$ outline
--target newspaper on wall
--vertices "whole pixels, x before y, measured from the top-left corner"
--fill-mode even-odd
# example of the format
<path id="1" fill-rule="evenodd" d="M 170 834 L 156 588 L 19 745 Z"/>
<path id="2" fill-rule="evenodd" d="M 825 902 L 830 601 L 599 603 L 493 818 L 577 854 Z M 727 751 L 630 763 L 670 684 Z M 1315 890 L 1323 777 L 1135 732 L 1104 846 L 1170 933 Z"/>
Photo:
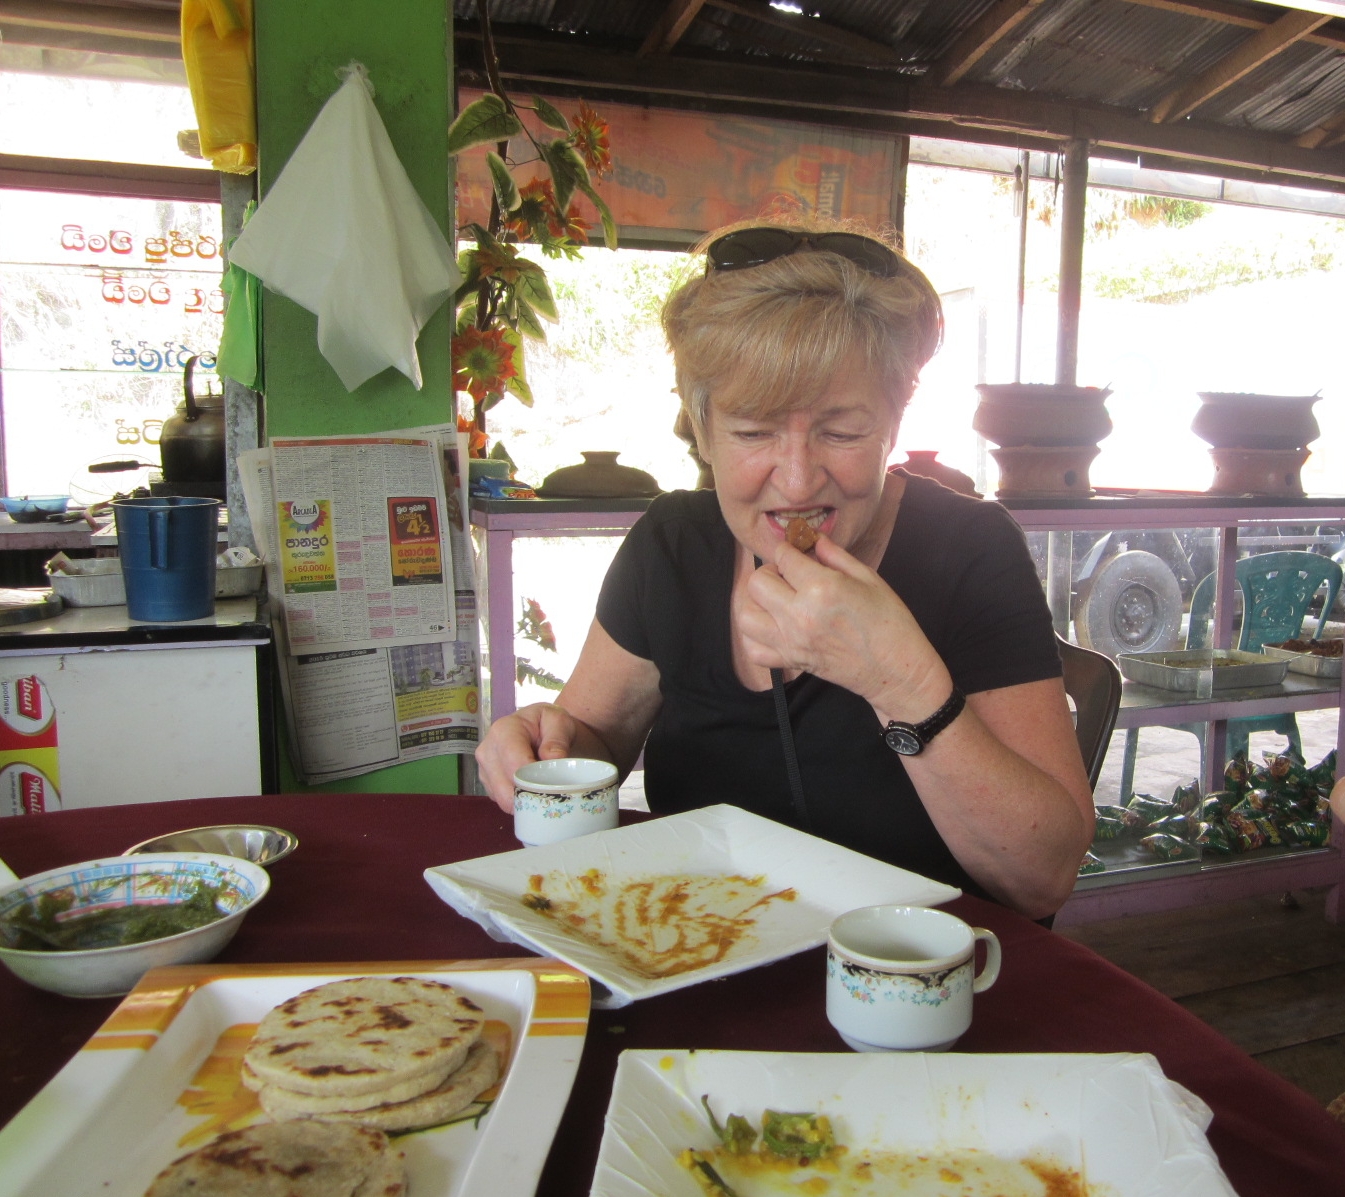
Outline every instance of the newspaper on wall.
<path id="1" fill-rule="evenodd" d="M 432 636 L 391 646 L 366 644 L 313 651 L 294 644 L 288 633 L 284 571 L 276 565 L 283 558 L 280 512 L 274 487 L 272 450 L 257 450 L 240 456 L 240 469 L 248 511 L 267 514 L 256 521 L 259 548 L 265 560 L 281 662 L 281 682 L 294 767 L 306 785 L 336 780 L 427 757 L 472 752 L 479 737 L 479 684 L 476 615 L 465 473 L 466 445 L 453 428 L 446 426 L 418 429 L 374 439 L 405 438 L 432 442 L 441 470 L 442 522 L 452 574 L 449 584 L 459 638 Z"/>
<path id="2" fill-rule="evenodd" d="M 290 653 L 337 651 L 366 647 L 415 644 L 431 637 L 453 640 L 456 633 L 454 585 L 440 442 L 438 436 L 380 435 L 353 437 L 274 438 L 270 445 L 277 531 L 276 559 Z"/>

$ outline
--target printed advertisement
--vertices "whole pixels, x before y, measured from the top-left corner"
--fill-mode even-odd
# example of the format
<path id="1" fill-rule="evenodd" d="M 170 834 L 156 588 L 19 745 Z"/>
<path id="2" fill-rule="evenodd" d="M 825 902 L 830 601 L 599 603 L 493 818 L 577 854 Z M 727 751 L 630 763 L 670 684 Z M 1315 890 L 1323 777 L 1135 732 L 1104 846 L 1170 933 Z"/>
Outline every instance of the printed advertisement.
<path id="1" fill-rule="evenodd" d="M 57 713 L 48 688 L 36 674 L 0 681 L 0 816 L 41 813 L 60 809 Z"/>
<path id="2" fill-rule="evenodd" d="M 285 593 L 296 594 L 333 591 L 337 590 L 335 548 L 331 536 L 331 505 L 328 499 L 309 501 L 291 501 L 277 504 L 277 516 L 280 536 L 281 562 Z"/>
<path id="3" fill-rule="evenodd" d="M 432 497 L 392 499 L 388 501 L 391 548 L 392 579 L 394 587 L 422 584 L 442 585 L 444 578 L 443 562 L 440 551 L 440 540 L 435 501 Z"/>
<path id="4" fill-rule="evenodd" d="M 455 429 L 445 426 L 386 434 L 431 444 L 441 477 L 439 487 L 385 496 L 379 507 L 387 532 L 390 586 L 399 595 L 403 586 L 416 595 L 422 589 L 450 591 L 459 638 L 435 636 L 394 646 L 349 646 L 316 652 L 294 645 L 287 618 L 293 596 L 285 534 L 293 523 L 273 490 L 273 452 L 263 449 L 241 456 L 240 466 L 249 511 L 277 512 L 277 518 L 258 531 L 259 548 L 266 559 L 282 561 L 287 568 L 269 572 L 272 606 L 283 614 L 275 623 L 284 666 L 281 675 L 293 764 L 304 782 L 312 784 L 354 776 L 412 760 L 473 751 L 479 736 L 479 690 L 475 595 L 473 587 L 465 478 L 457 465 L 467 455 Z M 338 510 L 343 500 L 337 492 L 329 502 Z"/>
<path id="5" fill-rule="evenodd" d="M 279 438 L 271 440 L 277 561 L 283 585 L 282 603 L 290 652 L 307 654 L 455 639 L 455 599 L 450 585 L 452 550 L 444 531 L 443 455 L 438 437 L 380 435 L 363 437 Z"/>

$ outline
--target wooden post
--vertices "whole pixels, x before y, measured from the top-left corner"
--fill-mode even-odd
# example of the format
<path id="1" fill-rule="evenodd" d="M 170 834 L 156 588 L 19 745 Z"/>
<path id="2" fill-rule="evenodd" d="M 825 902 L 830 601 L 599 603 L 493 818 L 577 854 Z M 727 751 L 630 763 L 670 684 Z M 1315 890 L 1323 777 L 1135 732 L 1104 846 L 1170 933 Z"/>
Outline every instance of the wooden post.
<path id="1" fill-rule="evenodd" d="M 1056 385 L 1074 386 L 1077 382 L 1079 327 L 1082 285 L 1083 248 L 1088 167 L 1088 141 L 1080 139 L 1069 142 L 1063 154 L 1063 172 L 1058 311 Z"/>

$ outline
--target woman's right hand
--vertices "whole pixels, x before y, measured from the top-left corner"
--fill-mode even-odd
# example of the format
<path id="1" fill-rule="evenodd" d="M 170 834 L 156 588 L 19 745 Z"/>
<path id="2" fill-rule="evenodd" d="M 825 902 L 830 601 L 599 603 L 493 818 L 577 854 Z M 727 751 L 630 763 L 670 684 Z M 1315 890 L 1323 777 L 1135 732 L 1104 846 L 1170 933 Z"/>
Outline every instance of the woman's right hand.
<path id="1" fill-rule="evenodd" d="M 519 767 L 536 760 L 561 758 L 574 755 L 580 728 L 578 721 L 562 707 L 548 703 L 538 703 L 520 709 L 494 722 L 474 753 L 481 780 L 489 796 L 507 813 L 512 812 L 514 792 L 513 776 Z"/>

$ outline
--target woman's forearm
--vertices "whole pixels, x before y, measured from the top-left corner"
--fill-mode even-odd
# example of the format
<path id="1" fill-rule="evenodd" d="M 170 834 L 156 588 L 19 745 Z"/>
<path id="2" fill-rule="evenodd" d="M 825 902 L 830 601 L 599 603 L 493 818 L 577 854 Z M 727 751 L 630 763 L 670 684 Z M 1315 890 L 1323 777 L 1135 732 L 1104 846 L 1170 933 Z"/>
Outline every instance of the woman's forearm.
<path id="1" fill-rule="evenodd" d="M 919 755 L 906 760 L 907 771 L 938 832 L 963 867 L 996 899 L 1030 917 L 1041 917 L 1058 909 L 1072 890 L 1080 862 L 1092 839 L 1092 797 L 1058 682 L 1040 682 L 970 696 L 966 711 Z"/>

